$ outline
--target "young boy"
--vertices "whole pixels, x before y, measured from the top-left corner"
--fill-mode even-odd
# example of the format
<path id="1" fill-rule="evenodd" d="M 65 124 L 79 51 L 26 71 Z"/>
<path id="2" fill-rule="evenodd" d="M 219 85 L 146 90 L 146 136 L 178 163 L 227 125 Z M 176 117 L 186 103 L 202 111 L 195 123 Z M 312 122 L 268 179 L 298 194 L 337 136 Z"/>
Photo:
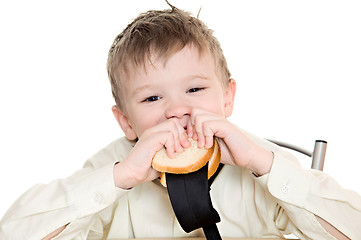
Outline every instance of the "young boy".
<path id="1" fill-rule="evenodd" d="M 139 16 L 116 38 L 109 52 L 108 71 L 116 104 L 113 108 L 113 113 L 125 135 L 100 151 L 87 161 L 82 169 L 67 178 L 54 181 L 47 185 L 37 185 L 21 196 L 8 211 L 0 223 L 0 239 L 105 239 L 179 237 L 202 236 L 202 230 L 196 230 L 188 234 L 183 231 L 173 213 L 166 189 L 159 184 L 159 173 L 150 166 L 155 152 L 165 147 L 170 158 L 189 146 L 188 137 L 198 140 L 199 147 L 211 148 L 214 135 L 220 139 L 221 160 L 225 165 L 213 183 L 211 191 L 212 202 L 221 219 L 218 228 L 222 237 L 280 237 L 292 233 L 303 239 L 358 239 L 361 234 L 359 223 L 361 219 L 361 199 L 357 194 L 342 189 L 332 179 L 321 172 L 302 169 L 294 157 L 273 144 L 243 131 L 227 120 L 232 113 L 237 83 L 232 79 L 220 46 L 210 30 L 199 20 L 176 8 L 162 11 L 150 11 Z"/>

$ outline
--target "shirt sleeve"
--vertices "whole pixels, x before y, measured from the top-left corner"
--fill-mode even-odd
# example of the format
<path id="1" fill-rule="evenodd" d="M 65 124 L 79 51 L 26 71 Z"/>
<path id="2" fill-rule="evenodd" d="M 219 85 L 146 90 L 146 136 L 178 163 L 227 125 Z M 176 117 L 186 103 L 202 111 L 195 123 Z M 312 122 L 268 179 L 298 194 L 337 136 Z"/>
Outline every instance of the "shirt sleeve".
<path id="1" fill-rule="evenodd" d="M 4 216 L 0 223 L 0 239 L 15 239 L 13 240 L 30 239 L 39 240 L 64 225 L 68 224 L 64 231 L 59 235 L 59 239 L 84 239 L 79 236 L 85 237 L 95 219 L 95 213 L 99 212 L 112 204 L 119 198 L 129 192 L 115 187 L 113 177 L 113 165 L 123 157 L 117 154 L 116 144 L 113 144 L 90 158 L 82 169 L 76 172 L 68 178 L 55 180 L 47 184 L 40 184 L 36 185 L 23 194 L 11 207 Z"/>
<path id="2" fill-rule="evenodd" d="M 269 192 L 278 204 L 279 208 L 275 217 L 279 223 L 286 222 L 293 224 L 298 228 L 296 233 L 300 238 L 313 239 L 336 239 L 329 234 L 325 230 L 316 219 L 315 215 L 321 217 L 347 236 L 352 239 L 357 239 L 361 234 L 361 230 L 359 224 L 361 221 L 361 197 L 355 192 L 343 189 L 335 180 L 323 172 L 316 170 L 308 169 L 304 169 L 296 163 L 276 152 L 274 152 L 274 162 L 272 167 L 270 173 L 256 179 L 265 190 Z M 290 221 L 280 220 L 288 217 Z"/>

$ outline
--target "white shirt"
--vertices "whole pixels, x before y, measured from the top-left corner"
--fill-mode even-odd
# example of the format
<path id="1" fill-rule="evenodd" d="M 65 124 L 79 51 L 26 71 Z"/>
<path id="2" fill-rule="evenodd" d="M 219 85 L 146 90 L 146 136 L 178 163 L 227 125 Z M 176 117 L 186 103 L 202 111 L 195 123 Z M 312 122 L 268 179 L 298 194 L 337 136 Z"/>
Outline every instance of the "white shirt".
<path id="1" fill-rule="evenodd" d="M 89 159 L 82 169 L 67 178 L 55 180 L 46 185 L 40 184 L 34 186 L 20 197 L 6 213 L 0 223 L 0 240 L 39 240 L 60 227 L 70 223 L 63 232 L 53 239 L 93 239 L 144 238 L 203 236 L 202 229 L 196 230 L 188 234 L 183 231 L 174 215 L 166 189 L 159 184 L 158 180 L 139 185 L 130 190 L 125 190 L 115 187 L 113 177 L 113 167 L 115 163 L 123 160 L 134 145 L 123 137 L 112 143 Z M 270 173 L 257 178 L 244 168 L 225 165 L 211 186 L 211 197 L 214 208 L 218 211 L 221 221 L 217 225 L 222 237 L 281 237 L 285 234 L 293 233 L 301 239 L 335 239 L 323 229 L 315 217 L 315 214 L 321 217 L 352 239 L 361 239 L 361 198 L 357 193 L 341 188 L 331 177 L 320 171 L 302 168 L 294 157 L 274 144 L 247 133 L 256 143 L 274 152 L 274 162 Z"/>

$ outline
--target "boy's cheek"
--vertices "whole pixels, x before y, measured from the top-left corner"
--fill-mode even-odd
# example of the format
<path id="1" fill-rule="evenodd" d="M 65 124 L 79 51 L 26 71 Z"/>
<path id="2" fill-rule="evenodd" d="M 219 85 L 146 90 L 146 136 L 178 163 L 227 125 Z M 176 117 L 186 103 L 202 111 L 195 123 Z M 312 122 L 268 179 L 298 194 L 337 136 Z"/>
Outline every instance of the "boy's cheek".
<path id="1" fill-rule="evenodd" d="M 154 127 L 158 125 L 162 122 L 157 116 L 156 118 L 156 114 L 140 112 L 141 113 L 138 117 L 138 121 L 135 124 L 136 134 L 137 132 L 138 137 L 142 135 L 145 131 Z"/>

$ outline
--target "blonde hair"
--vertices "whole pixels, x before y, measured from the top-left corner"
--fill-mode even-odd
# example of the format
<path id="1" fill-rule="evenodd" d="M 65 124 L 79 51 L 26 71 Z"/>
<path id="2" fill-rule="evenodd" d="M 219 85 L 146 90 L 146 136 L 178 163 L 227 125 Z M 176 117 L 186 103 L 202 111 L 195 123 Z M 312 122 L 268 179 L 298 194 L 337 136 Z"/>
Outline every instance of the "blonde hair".
<path id="1" fill-rule="evenodd" d="M 218 41 L 213 35 L 213 31 L 208 28 L 203 22 L 186 12 L 172 6 L 172 9 L 160 11 L 156 10 L 149 11 L 141 14 L 124 29 L 115 39 L 109 51 L 107 66 L 108 75 L 111 83 L 112 93 L 118 108 L 123 109 L 122 89 L 124 91 L 124 78 L 129 78 L 129 73 L 141 67 L 145 69 L 146 62 L 150 60 L 151 54 L 155 54 L 158 59 L 161 58 L 166 62 L 168 58 L 188 45 L 193 45 L 199 50 L 200 54 L 206 51 L 210 52 L 215 62 L 216 71 L 220 78 L 223 86 L 227 86 L 231 75 L 229 71 L 225 57 Z"/>

